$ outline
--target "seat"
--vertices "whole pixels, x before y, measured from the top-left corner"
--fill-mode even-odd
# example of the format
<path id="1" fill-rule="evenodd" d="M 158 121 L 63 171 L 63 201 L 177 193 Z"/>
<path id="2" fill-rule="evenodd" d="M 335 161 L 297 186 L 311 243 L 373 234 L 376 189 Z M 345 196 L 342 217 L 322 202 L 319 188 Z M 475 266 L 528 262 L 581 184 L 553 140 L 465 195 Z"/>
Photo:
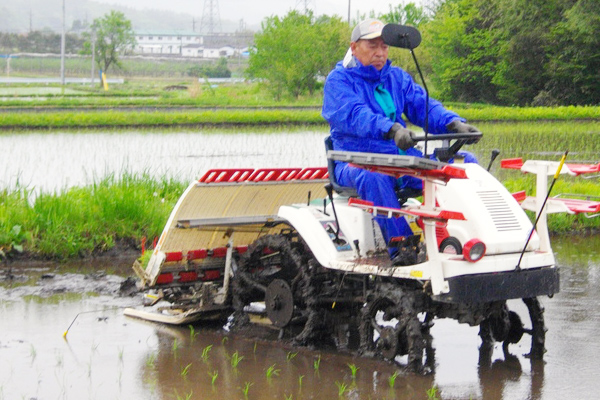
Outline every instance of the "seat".
<path id="1" fill-rule="evenodd" d="M 357 191 L 351 187 L 341 186 L 337 181 L 335 173 L 335 161 L 327 157 L 327 164 L 329 179 L 332 186 L 336 193 L 342 196 L 353 197 L 359 197 Z M 334 150 L 332 141 L 331 136 L 327 136 L 324 141 L 325 145 L 326 153 L 330 150 Z"/>

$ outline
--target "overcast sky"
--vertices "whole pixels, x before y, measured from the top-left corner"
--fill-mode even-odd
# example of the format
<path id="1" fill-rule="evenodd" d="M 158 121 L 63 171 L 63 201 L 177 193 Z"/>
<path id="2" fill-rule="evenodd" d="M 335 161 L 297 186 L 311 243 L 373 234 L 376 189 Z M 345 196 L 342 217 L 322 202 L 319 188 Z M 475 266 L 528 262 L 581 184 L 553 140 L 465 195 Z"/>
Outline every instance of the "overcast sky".
<path id="1" fill-rule="evenodd" d="M 265 17 L 273 15 L 284 15 L 292 9 L 304 9 L 305 1 L 311 9 L 316 10 L 316 14 L 338 15 L 347 20 L 349 0 L 218 0 L 219 11 L 221 20 L 239 21 L 243 18 L 246 24 L 258 25 Z M 94 0 L 99 3 L 117 4 L 137 9 L 142 9 L 146 8 L 188 13 L 193 16 L 202 16 L 206 0 Z M 403 4 L 407 2 L 400 0 L 350 0 L 351 12 L 351 19 L 356 18 L 357 12 L 367 15 L 372 9 L 377 13 L 387 12 L 390 4 Z M 418 4 L 422 4 L 422 0 L 411 0 Z"/>

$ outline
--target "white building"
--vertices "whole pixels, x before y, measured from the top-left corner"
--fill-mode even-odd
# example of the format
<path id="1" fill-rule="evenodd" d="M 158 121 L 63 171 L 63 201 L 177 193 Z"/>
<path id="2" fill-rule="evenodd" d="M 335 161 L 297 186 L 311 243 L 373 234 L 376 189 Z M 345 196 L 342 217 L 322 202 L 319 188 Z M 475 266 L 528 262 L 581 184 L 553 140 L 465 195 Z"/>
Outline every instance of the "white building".
<path id="1" fill-rule="evenodd" d="M 135 53 L 146 55 L 169 55 L 185 57 L 217 59 L 222 58 L 240 57 L 241 54 L 248 49 L 248 45 L 253 41 L 253 35 L 250 33 L 238 34 L 224 33 L 208 35 L 202 35 L 192 31 L 149 31 L 137 30 L 135 34 L 137 41 L 137 45 L 134 49 Z"/>
<path id="2" fill-rule="evenodd" d="M 219 48 L 204 48 L 203 56 L 206 58 L 220 58 L 222 57 L 229 58 L 236 54 L 236 50 L 233 47 L 229 46 L 223 46 Z"/>
<path id="3" fill-rule="evenodd" d="M 202 45 L 200 44 L 189 44 L 183 46 L 181 55 L 184 57 L 190 57 L 199 58 L 204 57 L 204 49 Z"/>
<path id="4" fill-rule="evenodd" d="M 187 56 L 199 57 L 197 50 L 184 53 L 185 48 L 191 45 L 197 48 L 202 46 L 203 38 L 200 34 L 192 31 L 140 31 L 134 32 L 137 40 L 137 45 L 134 51 L 141 54 L 155 54 Z"/>

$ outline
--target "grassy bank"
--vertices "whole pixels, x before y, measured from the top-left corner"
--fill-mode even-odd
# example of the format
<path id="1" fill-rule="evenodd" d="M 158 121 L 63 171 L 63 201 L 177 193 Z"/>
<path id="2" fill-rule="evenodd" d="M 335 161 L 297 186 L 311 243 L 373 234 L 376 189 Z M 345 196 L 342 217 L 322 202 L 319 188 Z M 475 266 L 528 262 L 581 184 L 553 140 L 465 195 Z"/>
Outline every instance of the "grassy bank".
<path id="1" fill-rule="evenodd" d="M 61 86 L 7 85 L 0 89 L 0 129 L 62 129 L 72 127 L 137 126 L 217 125 L 238 124 L 326 124 L 319 114 L 323 96 L 322 90 L 296 98 L 283 97 L 275 99 L 267 87 L 258 82 L 228 83 L 213 84 L 192 79 L 166 80 L 130 79 L 124 84 L 111 86 L 109 91 L 87 85 L 69 85 L 63 94 Z M 541 120 L 560 121 L 583 120 L 600 121 L 600 107 L 585 106 L 539 107 L 505 107 L 477 104 L 449 103 L 445 105 L 472 122 L 495 121 L 536 121 Z M 215 109 L 209 112 L 206 108 Z"/>
<path id="2" fill-rule="evenodd" d="M 24 189 L 0 192 L 0 258 L 16 256 L 21 253 L 30 258 L 63 260 L 99 254 L 110 250 L 121 242 L 138 249 L 145 237 L 150 244 L 160 234 L 173 207 L 187 184 L 166 179 L 155 180 L 145 176 L 126 175 L 120 178 L 109 177 L 92 186 L 70 189 L 56 194 L 40 194 L 33 200 L 32 193 Z M 600 218 L 588 219 L 580 215 L 552 214 L 549 218 L 549 226 L 552 233 L 585 233 L 600 231 Z M 576 183 L 561 179 L 557 184 L 553 194 L 570 191 L 600 196 L 600 185 L 595 181 L 580 181 Z M 533 193 L 534 183 L 532 177 L 507 179 L 506 184 L 511 191 L 528 189 L 528 193 Z"/>
<path id="3" fill-rule="evenodd" d="M 318 111 L 306 110 L 227 110 L 201 111 L 188 110 L 184 111 L 174 111 L 132 112 L 128 111 L 82 112 L 19 113 L 0 114 L 0 127 L 7 129 L 46 129 L 79 128 L 112 127 L 145 127 L 212 125 L 255 125 L 278 124 L 323 124 L 324 122 Z"/>
<path id="4" fill-rule="evenodd" d="M 3 254 L 23 252 L 33 258 L 65 259 L 89 256 L 110 250 L 118 243 L 127 243 L 133 246 L 140 246 L 144 236 L 150 241 L 161 232 L 172 208 L 187 184 L 165 179 L 161 180 L 154 180 L 145 175 L 139 176 L 126 175 L 122 177 L 108 177 L 89 187 L 73 188 L 59 193 L 49 194 L 43 193 L 35 195 L 27 189 L 5 190 L 0 192 L 0 259 Z"/>
<path id="5" fill-rule="evenodd" d="M 260 125 L 277 124 L 304 125 L 325 124 L 319 109 L 260 109 L 256 108 L 246 109 L 229 109 L 219 108 L 212 110 L 187 109 L 165 111 L 159 108 L 150 111 L 134 109 L 130 111 L 112 110 L 88 112 L 84 110 L 74 111 L 53 111 L 39 112 L 34 110 L 26 111 L 0 113 L 0 129 L 53 129 L 76 128 L 114 127 L 191 126 L 214 125 Z M 460 114 L 472 123 L 491 121 L 539 121 L 600 120 L 600 107 L 515 108 L 509 108 L 488 107 L 475 109 L 455 109 Z"/>
<path id="6" fill-rule="evenodd" d="M 0 105 L 3 108 L 36 106 L 45 108 L 58 107 L 64 108 L 75 107 L 97 107 L 101 108 L 121 106 L 153 107 L 170 106 L 226 107 L 230 106 L 245 107 L 286 106 L 320 106 L 323 97 L 322 92 L 301 96 L 297 98 L 283 97 L 275 99 L 270 91 L 263 84 L 255 82 L 233 83 L 216 83 L 195 79 L 154 80 L 138 78 L 127 81 L 123 84 L 110 85 L 110 89 L 106 91 L 95 85 L 69 85 L 64 93 L 60 85 L 25 85 L 21 84 L 7 85 L 0 88 L 0 96 L 3 96 Z"/>

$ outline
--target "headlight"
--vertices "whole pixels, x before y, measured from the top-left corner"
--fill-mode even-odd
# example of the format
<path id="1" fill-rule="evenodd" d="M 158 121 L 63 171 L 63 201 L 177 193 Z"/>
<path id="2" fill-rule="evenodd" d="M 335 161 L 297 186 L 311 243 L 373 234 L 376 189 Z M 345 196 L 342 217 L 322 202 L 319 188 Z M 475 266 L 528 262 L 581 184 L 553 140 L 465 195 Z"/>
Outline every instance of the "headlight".
<path id="1" fill-rule="evenodd" d="M 485 254 L 486 248 L 485 244 L 479 239 L 470 239 L 463 247 L 463 255 L 467 261 L 472 262 L 476 262 L 480 260 Z"/>

